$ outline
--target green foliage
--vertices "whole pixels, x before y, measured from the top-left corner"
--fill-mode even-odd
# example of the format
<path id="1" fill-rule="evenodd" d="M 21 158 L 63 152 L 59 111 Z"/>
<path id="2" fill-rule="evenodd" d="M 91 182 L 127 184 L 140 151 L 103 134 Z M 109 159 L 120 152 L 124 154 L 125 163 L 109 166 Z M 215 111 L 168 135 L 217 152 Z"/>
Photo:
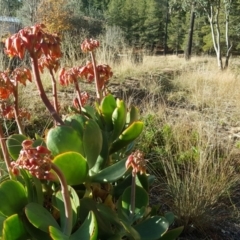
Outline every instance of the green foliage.
<path id="1" fill-rule="evenodd" d="M 165 123 L 159 118 L 153 115 L 149 115 L 144 118 L 145 130 L 138 143 L 140 148 L 153 158 L 157 156 L 158 158 L 160 157 L 163 159 L 168 159 L 169 157 L 173 158 L 175 163 L 179 164 L 190 161 L 197 161 L 199 158 L 199 145 L 198 136 L 197 132 L 192 129 L 183 129 L 179 131 L 174 130 L 173 126 Z M 179 140 L 179 134 L 181 134 L 181 143 Z M 157 168 L 161 168 L 160 164 Z"/>

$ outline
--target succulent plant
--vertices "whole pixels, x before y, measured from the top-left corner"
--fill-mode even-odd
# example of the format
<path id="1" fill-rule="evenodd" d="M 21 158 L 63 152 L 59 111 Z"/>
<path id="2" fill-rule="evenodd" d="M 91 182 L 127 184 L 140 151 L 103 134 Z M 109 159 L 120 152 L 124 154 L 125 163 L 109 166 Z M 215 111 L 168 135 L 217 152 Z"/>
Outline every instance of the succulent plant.
<path id="1" fill-rule="evenodd" d="M 143 130 L 143 122 L 139 120 L 139 111 L 134 105 L 128 109 L 124 101 L 116 98 L 108 92 L 106 85 L 112 75 L 111 68 L 107 65 L 96 65 L 94 52 L 98 48 L 100 43 L 94 39 L 85 40 L 81 46 L 83 51 L 90 53 L 92 61 L 83 66 L 59 70 L 59 82 L 63 85 L 73 84 L 77 94 L 73 101 L 70 113 L 63 119 L 59 113 L 55 75 L 58 69 L 61 56 L 60 43 L 60 38 L 56 35 L 47 34 L 44 30 L 44 25 L 36 25 L 21 30 L 6 40 L 6 53 L 12 56 L 18 56 L 21 60 L 27 50 L 32 64 L 32 72 L 26 69 L 16 72 L 12 82 L 9 73 L 0 71 L 0 100 L 10 102 L 10 95 L 15 97 L 12 105 L 13 115 L 18 122 L 19 132 L 8 137 L 7 142 L 0 126 L 1 147 L 9 175 L 1 179 L 0 190 L 0 235 L 4 240 L 27 239 L 51 239 L 58 240 L 100 239 L 104 240 L 137 239 L 147 240 L 168 239 L 175 239 L 182 231 L 182 227 L 168 231 L 169 227 L 174 222 L 174 215 L 170 212 L 162 216 L 157 215 L 155 209 L 149 205 L 149 187 L 152 182 L 153 176 L 147 174 L 146 162 L 143 153 L 134 149 L 134 143 Z M 39 91 L 41 99 L 49 111 L 56 125 L 48 130 L 46 135 L 42 138 L 36 135 L 35 140 L 24 134 L 21 123 L 17 101 L 17 83 L 33 79 Z M 85 79 L 89 82 L 94 82 L 96 91 L 96 102 L 94 106 L 86 105 L 88 94 L 80 90 L 78 78 Z M 48 69 L 53 81 L 53 105 L 48 98 L 43 88 L 41 80 L 41 73 L 44 68 Z M 6 112 L 2 111 L 2 118 L 7 116 Z"/>

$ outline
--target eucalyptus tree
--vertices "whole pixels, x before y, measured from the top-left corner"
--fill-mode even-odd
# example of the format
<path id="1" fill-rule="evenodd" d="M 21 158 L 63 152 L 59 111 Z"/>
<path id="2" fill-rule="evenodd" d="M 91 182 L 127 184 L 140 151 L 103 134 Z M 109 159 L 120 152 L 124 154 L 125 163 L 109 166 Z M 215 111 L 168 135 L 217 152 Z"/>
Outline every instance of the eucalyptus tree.
<path id="1" fill-rule="evenodd" d="M 233 0 L 199 0 L 198 3 L 200 7 L 204 10 L 208 18 L 211 30 L 211 34 L 214 48 L 216 54 L 218 67 L 221 70 L 226 69 L 228 66 L 230 54 L 230 52 L 232 48 L 232 44 L 229 37 L 229 30 L 230 26 L 229 24 L 231 13 L 233 10 Z M 222 30 L 226 38 L 225 39 L 226 52 L 225 55 L 225 64 L 223 64 L 222 55 L 221 33 Z M 224 18 L 225 26 L 221 29 L 220 15 L 222 14 Z"/>

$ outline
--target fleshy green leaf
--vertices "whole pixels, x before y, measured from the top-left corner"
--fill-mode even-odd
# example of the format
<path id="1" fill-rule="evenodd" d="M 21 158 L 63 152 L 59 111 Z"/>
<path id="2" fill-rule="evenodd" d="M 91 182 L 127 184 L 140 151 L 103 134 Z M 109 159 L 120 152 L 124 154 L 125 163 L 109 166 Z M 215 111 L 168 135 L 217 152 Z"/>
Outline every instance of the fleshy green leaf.
<path id="1" fill-rule="evenodd" d="M 15 215 L 12 215 L 5 220 L 3 226 L 3 239 L 8 240 L 24 240 L 28 239 L 28 234 L 24 226 L 23 222 L 20 218 L 18 214 L 13 214 Z"/>
<path id="2" fill-rule="evenodd" d="M 90 119 L 86 122 L 85 127 L 83 134 L 83 145 L 85 154 L 89 168 L 90 169 L 94 166 L 98 157 L 98 156 L 100 153 L 101 152 L 103 139 L 102 138 L 102 133 L 98 125 L 94 120 Z"/>
<path id="3" fill-rule="evenodd" d="M 23 135 L 19 134 L 15 134 L 11 135 L 7 140 L 6 142 L 8 150 L 8 151 L 13 160 L 17 160 L 17 159 L 19 156 L 19 154 L 22 148 L 22 145 L 21 145 L 23 141 L 27 139 L 27 137 Z"/>
<path id="4" fill-rule="evenodd" d="M 33 143 L 32 145 L 33 147 L 42 146 L 46 147 L 46 143 L 45 143 L 44 139 L 40 138 L 37 138 Z"/>
<path id="5" fill-rule="evenodd" d="M 85 124 L 85 123 L 88 119 L 84 116 L 79 114 L 74 114 L 69 116 L 65 119 L 64 123 L 65 122 L 68 126 L 69 124 L 77 133 L 78 131 L 78 133 L 81 139 L 83 136 L 83 132 Z"/>
<path id="6" fill-rule="evenodd" d="M 98 157 L 97 158 L 95 165 L 91 168 L 91 172 L 92 171 L 96 173 L 98 173 L 105 165 L 108 160 L 109 155 L 108 142 L 108 136 L 107 132 L 103 131 L 102 132 L 102 148 L 100 153 Z"/>
<path id="7" fill-rule="evenodd" d="M 160 239 L 161 240 L 173 240 L 177 239 L 182 232 L 184 228 L 182 225 L 181 227 L 180 227 L 173 229 L 170 230 L 163 235 Z"/>
<path id="8" fill-rule="evenodd" d="M 27 218 L 32 225 L 41 230 L 45 232 L 47 232 L 49 231 L 49 227 L 52 226 L 60 230 L 60 228 L 58 224 L 49 211 L 48 211 L 42 206 L 36 203 L 29 203 L 25 208 L 25 213 Z"/>
<path id="9" fill-rule="evenodd" d="M 82 240 L 96 240 L 98 236 L 98 227 L 96 218 L 93 212 L 94 211 L 90 211 L 87 217 L 83 223 L 77 231 L 70 236 L 70 240 L 77 240 L 81 239 Z"/>
<path id="10" fill-rule="evenodd" d="M 168 229 L 169 225 L 167 221 L 164 217 L 159 216 L 156 216 L 149 218 L 134 226 L 134 229 L 140 234 L 141 238 L 141 240 L 156 240 L 160 238 Z"/>
<path id="11" fill-rule="evenodd" d="M 2 236 L 3 224 L 6 219 L 6 217 L 0 215 L 0 237 Z M 1 239 L 2 238 L 0 238 L 0 239 Z"/>
<path id="12" fill-rule="evenodd" d="M 170 226 L 174 221 L 175 217 L 173 213 L 172 212 L 168 212 L 164 214 L 164 216 L 167 220 Z"/>
<path id="13" fill-rule="evenodd" d="M 48 132 L 46 140 L 47 148 L 51 151 L 54 156 L 56 156 L 59 154 L 71 151 L 80 153 L 80 154 L 84 155 L 83 144 L 82 140 L 79 135 L 77 131 L 75 131 L 72 127 L 68 126 L 58 126 L 54 128 L 53 128 Z"/>
<path id="14" fill-rule="evenodd" d="M 121 223 L 125 230 L 126 234 L 126 235 L 130 236 L 135 240 L 141 240 L 141 238 L 139 234 L 131 225 L 124 221 L 121 221 Z"/>
<path id="15" fill-rule="evenodd" d="M 60 217 L 61 225 L 62 229 L 63 229 L 67 220 L 65 217 L 65 208 L 63 199 L 61 191 L 58 191 L 53 197 L 53 205 L 58 209 L 60 213 Z M 78 209 L 80 205 L 79 197 L 78 196 L 74 189 L 72 187 L 68 186 L 70 197 L 72 208 L 72 215 L 73 219 L 72 223 L 73 227 L 76 223 L 78 214 Z"/>
<path id="16" fill-rule="evenodd" d="M 113 129 L 112 118 L 112 114 L 114 110 L 117 106 L 115 98 L 114 99 L 113 95 L 109 94 L 103 98 L 99 107 L 100 110 L 105 123 L 105 126 L 107 131 L 111 131 Z"/>
<path id="17" fill-rule="evenodd" d="M 12 215 L 13 214 L 21 212 L 27 203 L 27 197 L 26 192 L 22 184 L 16 181 L 10 180 L 8 180 L 3 182 L 0 186 L 0 211 L 3 215 L 8 216 Z"/>
<path id="18" fill-rule="evenodd" d="M 126 172 L 127 171 L 125 165 L 126 159 L 124 160 L 122 160 L 108 167 L 103 169 L 103 170 L 96 174 L 90 177 L 90 180 L 93 182 L 97 182 L 101 183 L 112 182 L 116 181 L 123 176 Z"/>
<path id="19" fill-rule="evenodd" d="M 86 219 L 89 214 L 89 213 L 91 210 L 94 214 L 97 220 L 98 226 L 98 230 L 99 238 L 102 239 L 108 239 L 109 236 L 112 236 L 113 232 L 111 225 L 111 223 L 105 218 L 100 213 L 97 208 L 97 203 L 93 199 L 84 197 L 80 201 L 80 205 L 79 218 L 82 222 Z"/>
<path id="20" fill-rule="evenodd" d="M 136 196 L 135 201 L 135 214 L 137 214 L 141 212 L 143 207 L 147 207 L 149 200 L 149 198 L 147 192 L 142 188 L 136 185 L 135 196 Z M 131 186 L 127 188 L 126 189 L 122 196 L 122 207 L 126 213 L 127 212 L 129 216 L 130 215 L 131 203 L 131 194 L 132 188 Z"/>
<path id="21" fill-rule="evenodd" d="M 58 166 L 64 175 L 69 186 L 70 185 L 76 185 L 80 184 L 84 182 L 87 176 L 88 172 L 88 165 L 86 159 L 80 154 L 76 152 L 67 152 L 57 156 L 53 159 L 53 163 Z"/>
<path id="22" fill-rule="evenodd" d="M 50 226 L 49 229 L 50 235 L 53 240 L 69 240 L 69 237 L 60 231 L 59 229 L 52 226 Z"/>
<path id="23" fill-rule="evenodd" d="M 118 199 L 123 193 L 126 188 L 130 186 L 131 186 L 132 180 L 132 173 L 131 173 L 126 176 L 125 177 L 122 181 L 115 186 L 114 186 L 112 195 Z"/>

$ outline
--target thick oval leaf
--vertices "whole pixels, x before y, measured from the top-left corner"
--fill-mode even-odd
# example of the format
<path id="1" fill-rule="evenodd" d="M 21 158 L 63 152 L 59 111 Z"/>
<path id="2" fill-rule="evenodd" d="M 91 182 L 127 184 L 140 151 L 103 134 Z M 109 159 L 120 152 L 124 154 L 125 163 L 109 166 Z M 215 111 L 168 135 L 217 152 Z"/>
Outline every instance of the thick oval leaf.
<path id="1" fill-rule="evenodd" d="M 1 239 L 3 227 L 3 224 L 6 219 L 6 217 L 0 215 L 0 239 Z"/>
<path id="2" fill-rule="evenodd" d="M 163 235 L 160 239 L 161 240 L 173 240 L 177 239 L 182 232 L 184 228 L 182 225 L 181 227 L 180 227 L 173 229 L 170 230 Z"/>
<path id="3" fill-rule="evenodd" d="M 42 146 L 46 147 L 46 144 L 44 140 L 45 139 L 39 138 L 35 140 L 32 145 L 33 147 Z"/>
<path id="4" fill-rule="evenodd" d="M 89 105 L 85 105 L 81 110 L 82 110 L 83 114 L 87 115 L 86 116 L 90 118 L 95 119 L 96 115 L 95 117 L 96 112 L 94 108 L 93 107 Z"/>
<path id="5" fill-rule="evenodd" d="M 25 190 L 22 184 L 16 181 L 10 180 L 8 180 L 3 182 L 0 186 L 0 211 L 3 215 L 8 216 L 9 216 L 16 213 L 20 213 L 27 203 L 27 195 Z"/>
<path id="6" fill-rule="evenodd" d="M 96 240 L 98 236 L 98 227 L 95 215 L 94 215 L 93 211 L 90 211 L 87 217 L 83 223 L 77 231 L 70 236 L 70 240 L 80 240 L 78 239 L 85 240 Z"/>
<path id="7" fill-rule="evenodd" d="M 135 194 L 135 214 L 137 214 L 141 212 L 143 207 L 147 207 L 148 206 L 149 198 L 147 193 L 143 188 L 136 185 Z M 122 196 L 122 207 L 125 212 L 127 212 L 127 215 L 130 215 L 131 205 L 131 194 L 132 188 L 131 186 L 127 188 L 126 188 Z"/>
<path id="8" fill-rule="evenodd" d="M 86 159 L 80 154 L 76 152 L 67 152 L 57 156 L 53 159 L 53 163 L 58 166 L 64 175 L 69 186 L 70 185 L 77 185 L 83 183 L 86 179 L 88 172 L 88 165 Z"/>
<path id="9" fill-rule="evenodd" d="M 129 126 L 122 132 L 118 139 L 113 142 L 112 145 L 110 149 L 110 154 L 111 154 L 120 150 L 128 145 L 136 139 L 141 133 L 143 129 L 143 122 L 139 121 L 135 121 L 137 122 L 134 122 Z"/>
<path id="10" fill-rule="evenodd" d="M 159 216 L 155 216 L 150 218 L 134 226 L 134 229 L 140 234 L 141 238 L 141 240 L 158 240 L 168 229 L 169 225 L 167 221 L 164 217 Z"/>
<path id="11" fill-rule="evenodd" d="M 68 126 L 58 126 L 54 128 L 53 128 L 48 132 L 46 140 L 47 148 L 52 152 L 53 156 L 57 156 L 59 154 L 66 152 L 72 151 L 80 153 L 84 155 L 82 139 L 79 136 L 78 132 L 73 129 L 72 127 Z"/>
<path id="12" fill-rule="evenodd" d="M 175 216 L 172 212 L 168 212 L 164 214 L 164 216 L 167 220 L 170 226 L 174 221 L 175 217 Z"/>
<path id="13" fill-rule="evenodd" d="M 91 171 L 95 172 L 93 173 L 98 173 L 105 165 L 108 160 L 109 155 L 108 142 L 108 136 L 107 132 L 103 131 L 102 132 L 102 148 L 100 153 L 98 157 L 97 158 L 95 165 L 91 168 Z"/>
<path id="14" fill-rule="evenodd" d="M 140 117 L 139 109 L 134 106 L 132 106 L 130 110 L 127 114 L 126 121 L 126 127 L 127 127 L 132 123 L 135 121 L 138 121 Z"/>
<path id="15" fill-rule="evenodd" d="M 29 234 L 32 238 L 32 239 L 37 240 L 52 240 L 52 239 L 49 234 L 50 233 L 42 231 L 34 226 L 30 223 L 25 215 L 23 216 L 22 217 L 22 221 L 23 219 L 24 226 Z"/>
<path id="16" fill-rule="evenodd" d="M 98 234 L 99 239 L 107 239 L 114 234 L 114 232 L 112 228 L 111 222 L 110 222 L 98 211 L 97 207 L 97 203 L 93 199 L 84 197 L 86 198 L 81 198 L 80 205 L 79 218 L 81 222 L 84 222 L 88 215 L 91 210 L 94 214 L 97 220 L 98 228 Z"/>
<path id="17" fill-rule="evenodd" d="M 6 142 L 8 150 L 9 153 L 13 160 L 17 160 L 19 156 L 19 154 L 22 148 L 22 145 L 21 145 L 23 141 L 27 139 L 27 137 L 23 135 L 19 134 L 14 134 L 12 135 L 8 138 Z"/>
<path id="18" fill-rule="evenodd" d="M 114 186 L 112 195 L 117 199 L 122 195 L 124 191 L 127 187 L 131 186 L 132 180 L 132 173 L 127 174 L 129 175 L 125 175 L 124 179 L 119 183 L 115 186 Z"/>
<path id="19" fill-rule="evenodd" d="M 62 193 L 63 192 L 59 191 L 52 197 L 52 204 L 53 204 L 55 208 L 59 210 L 60 216 L 61 228 L 64 229 L 65 224 L 68 219 L 65 218 L 65 207 L 63 199 Z M 68 186 L 70 197 L 72 208 L 72 218 L 73 216 L 72 224 L 73 228 L 77 221 L 78 213 L 78 212 L 80 205 L 79 197 L 78 196 L 74 189 L 72 187 Z"/>
<path id="20" fill-rule="evenodd" d="M 29 203 L 25 208 L 25 213 L 27 218 L 32 225 L 37 228 L 45 232 L 47 232 L 49 231 L 49 227 L 52 226 L 60 230 L 60 228 L 58 224 L 49 211 L 48 211 L 42 206 L 36 203 Z"/>
<path id="21" fill-rule="evenodd" d="M 50 235 L 53 240 L 69 240 L 69 237 L 59 230 L 59 229 L 52 226 L 50 226 L 49 229 Z"/>
<path id="22" fill-rule="evenodd" d="M 83 136 L 83 132 L 85 124 L 85 123 L 88 119 L 84 116 L 79 114 L 74 114 L 69 116 L 65 119 L 64 123 L 65 122 L 68 126 L 69 125 L 76 131 L 77 131 L 80 136 L 81 139 Z"/>
<path id="23" fill-rule="evenodd" d="M 24 226 L 23 222 L 20 218 L 18 214 L 14 214 L 6 219 L 4 222 L 3 229 L 3 239 L 8 240 L 24 240 L 28 239 L 29 236 Z"/>
<path id="24" fill-rule="evenodd" d="M 142 174 L 138 173 L 136 177 L 136 185 L 137 185 L 143 188 L 148 192 L 149 189 L 148 178 L 146 174 Z"/>
<path id="25" fill-rule="evenodd" d="M 112 118 L 112 114 L 114 110 L 117 106 L 115 98 L 114 99 L 113 95 L 109 94 L 103 98 L 99 107 L 100 110 L 105 123 L 106 130 L 111 131 L 113 129 Z"/>
<path id="26" fill-rule="evenodd" d="M 127 107 L 124 101 L 122 100 L 117 99 L 117 106 L 113 112 L 112 117 L 113 127 L 114 125 L 111 137 L 112 141 L 113 141 L 118 138 L 121 133 L 123 130 L 126 122 L 127 108 Z"/>
<path id="27" fill-rule="evenodd" d="M 91 182 L 105 183 L 108 182 L 110 182 L 108 183 L 116 181 L 119 179 L 125 174 L 127 170 L 125 166 L 126 159 L 124 160 L 122 160 L 104 169 L 98 173 L 90 177 Z"/>
<path id="28" fill-rule="evenodd" d="M 127 236 L 130 236 L 130 239 L 139 240 L 141 240 L 141 238 L 138 232 L 128 223 L 124 221 L 121 221 L 121 223 L 125 230 Z"/>
<path id="29" fill-rule="evenodd" d="M 89 168 L 90 169 L 94 166 L 99 155 L 101 151 L 103 142 L 102 133 L 98 125 L 94 120 L 90 119 L 86 122 L 83 136 L 83 145 L 85 154 Z"/>

